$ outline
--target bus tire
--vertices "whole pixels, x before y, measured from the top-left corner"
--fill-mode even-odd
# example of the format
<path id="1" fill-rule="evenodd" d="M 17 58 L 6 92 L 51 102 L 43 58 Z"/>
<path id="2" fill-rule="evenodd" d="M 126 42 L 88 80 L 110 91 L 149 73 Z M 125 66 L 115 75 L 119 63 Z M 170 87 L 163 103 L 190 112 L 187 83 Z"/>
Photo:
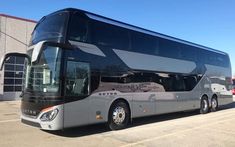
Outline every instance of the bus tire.
<path id="1" fill-rule="evenodd" d="M 111 130 L 118 130 L 126 128 L 129 122 L 130 118 L 130 111 L 128 106 L 125 102 L 121 101 L 118 101 L 111 105 L 111 107 L 109 113 L 108 121 L 108 125 Z"/>
<path id="2" fill-rule="evenodd" d="M 201 114 L 205 114 L 209 112 L 209 105 L 208 98 L 205 96 L 204 95 L 201 99 L 200 108 L 200 112 Z"/>
<path id="3" fill-rule="evenodd" d="M 216 96 L 213 96 L 211 100 L 211 112 L 214 112 L 218 110 L 218 101 Z"/>

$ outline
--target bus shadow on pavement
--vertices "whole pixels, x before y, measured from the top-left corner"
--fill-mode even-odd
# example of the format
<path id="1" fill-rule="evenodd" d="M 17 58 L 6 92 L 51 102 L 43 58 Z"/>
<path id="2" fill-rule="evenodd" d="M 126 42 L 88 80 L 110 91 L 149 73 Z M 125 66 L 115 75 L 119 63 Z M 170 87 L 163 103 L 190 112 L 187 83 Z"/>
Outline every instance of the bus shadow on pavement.
<path id="1" fill-rule="evenodd" d="M 49 133 L 60 136 L 65 137 L 73 138 L 74 137 L 80 137 L 92 135 L 102 133 L 109 131 L 110 131 L 107 126 L 103 123 L 101 124 L 89 125 L 85 126 L 69 128 L 63 130 L 55 131 L 50 131 L 42 130 L 44 131 L 48 133 Z"/>
<path id="2" fill-rule="evenodd" d="M 74 137 L 81 137 L 93 135 L 108 132 L 110 132 L 106 124 L 102 123 L 102 124 L 89 125 L 85 126 L 70 128 L 64 130 L 56 131 L 45 131 L 45 132 L 60 136 L 65 137 L 73 138 Z M 200 115 L 199 112 L 199 110 L 193 110 L 195 111 L 182 112 L 178 112 L 166 114 L 151 116 L 133 119 L 132 123 L 131 124 L 127 129 L 134 127 L 138 127 L 139 126 L 153 123 L 157 123 L 175 119 L 184 118 L 196 115 Z M 234 102 L 230 104 L 222 107 L 220 107 L 219 111 L 226 109 L 235 108 L 235 102 Z"/>
<path id="3" fill-rule="evenodd" d="M 194 110 L 190 111 L 182 112 L 177 112 L 166 114 L 157 115 L 148 117 L 134 119 L 133 123 L 132 123 L 131 127 L 134 127 L 146 124 L 161 122 L 162 122 L 175 119 L 184 118 L 196 115 L 200 115 L 200 114 L 199 110 Z M 235 108 L 235 102 L 231 103 L 231 104 L 219 107 L 219 110 L 217 111 L 220 111 L 231 108 Z"/>

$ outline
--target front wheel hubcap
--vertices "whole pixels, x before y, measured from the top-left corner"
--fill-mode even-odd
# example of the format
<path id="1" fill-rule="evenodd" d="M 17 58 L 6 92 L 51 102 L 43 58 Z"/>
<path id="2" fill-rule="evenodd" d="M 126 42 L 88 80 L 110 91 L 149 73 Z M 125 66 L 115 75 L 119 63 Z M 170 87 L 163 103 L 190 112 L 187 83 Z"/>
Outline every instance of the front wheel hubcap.
<path id="1" fill-rule="evenodd" d="M 114 123 L 118 124 L 118 125 L 123 123 L 125 119 L 125 109 L 121 107 L 116 107 L 113 112 L 113 119 Z"/>

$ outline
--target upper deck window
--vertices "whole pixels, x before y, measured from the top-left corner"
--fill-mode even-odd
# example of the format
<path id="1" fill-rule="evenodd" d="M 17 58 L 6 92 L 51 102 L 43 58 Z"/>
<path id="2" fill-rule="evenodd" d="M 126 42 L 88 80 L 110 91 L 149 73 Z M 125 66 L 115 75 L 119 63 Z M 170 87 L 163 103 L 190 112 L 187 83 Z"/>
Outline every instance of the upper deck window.
<path id="1" fill-rule="evenodd" d="M 69 25 L 69 31 L 68 36 L 69 40 L 72 40 L 82 42 L 88 42 L 88 22 L 86 18 L 78 13 L 74 13 L 76 14 L 73 14 Z"/>
<path id="2" fill-rule="evenodd" d="M 53 40 L 58 41 L 64 38 L 66 24 L 67 24 L 68 13 L 66 12 L 62 12 L 58 13 L 52 14 L 41 19 L 37 25 L 36 26 L 32 34 L 31 43 L 31 44 L 35 44 L 40 41 L 45 40 Z"/>
<path id="3" fill-rule="evenodd" d="M 93 21 L 91 25 L 91 37 L 92 43 L 99 45 L 107 46 L 119 49 L 128 49 L 129 47 L 129 41 L 128 32 L 126 29 L 116 26 L 109 24 L 104 23 L 96 21 Z"/>
<path id="4" fill-rule="evenodd" d="M 132 50 L 136 52 L 140 52 L 149 54 L 158 55 L 159 53 L 159 45 L 158 38 L 157 38 L 153 36 L 137 32 L 133 31 L 131 31 L 131 42 Z"/>
<path id="5" fill-rule="evenodd" d="M 129 39 L 128 32 L 126 29 L 106 23 L 93 20 L 88 20 L 87 17 L 80 13 L 74 13 L 71 18 L 68 29 L 69 30 L 68 35 L 68 39 L 70 40 L 77 41 L 81 42 L 92 43 L 96 45 L 108 46 L 109 47 L 121 49 L 127 49 L 129 46 Z"/>

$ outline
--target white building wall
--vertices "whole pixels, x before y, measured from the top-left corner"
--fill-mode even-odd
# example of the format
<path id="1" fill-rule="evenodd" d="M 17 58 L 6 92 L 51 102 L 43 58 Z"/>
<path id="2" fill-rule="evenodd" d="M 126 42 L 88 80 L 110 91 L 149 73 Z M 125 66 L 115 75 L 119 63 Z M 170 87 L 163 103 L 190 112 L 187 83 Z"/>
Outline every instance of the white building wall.
<path id="1" fill-rule="evenodd" d="M 26 53 L 27 49 L 27 46 L 29 42 L 31 34 L 36 24 L 35 22 L 30 21 L 19 18 L 16 18 L 11 16 L 1 15 L 0 13 L 0 58 L 2 58 L 5 53 L 14 52 Z M 0 73 L 0 100 L 10 100 L 19 99 L 19 94 L 22 92 L 4 92 L 4 68 Z"/>
<path id="2" fill-rule="evenodd" d="M 3 31 L 5 34 L 6 30 L 6 17 L 1 17 L 0 15 L 0 57 L 1 57 L 5 54 L 6 44 L 6 36 L 7 35 L 3 34 Z M 0 101 L 3 97 L 3 87 L 4 81 L 3 83 L 4 79 L 4 71 L 0 71 Z"/>

